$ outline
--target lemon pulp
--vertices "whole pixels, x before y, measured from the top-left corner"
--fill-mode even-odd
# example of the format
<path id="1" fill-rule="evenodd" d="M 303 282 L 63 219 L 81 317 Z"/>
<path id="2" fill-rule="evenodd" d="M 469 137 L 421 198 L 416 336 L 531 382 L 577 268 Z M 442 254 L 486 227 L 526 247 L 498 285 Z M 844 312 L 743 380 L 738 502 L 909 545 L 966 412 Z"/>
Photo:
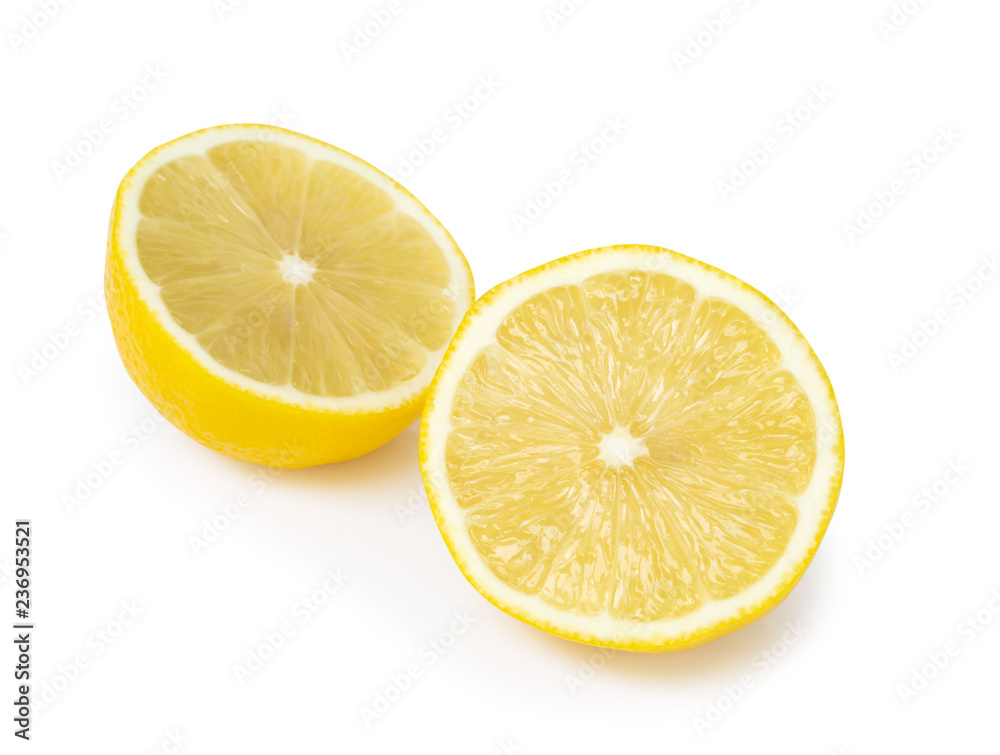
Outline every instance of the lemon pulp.
<path id="1" fill-rule="evenodd" d="M 177 157 L 159 168 L 147 181 L 140 196 L 136 244 L 141 267 L 158 289 L 168 313 L 216 362 L 254 381 L 293 389 L 312 396 L 343 397 L 388 389 L 412 379 L 425 367 L 429 351 L 444 349 L 454 327 L 455 305 L 449 264 L 427 229 L 411 216 L 397 210 L 392 197 L 353 170 L 312 158 L 296 148 L 261 139 L 224 142 L 203 154 Z"/>
<path id="2" fill-rule="evenodd" d="M 783 553 L 797 525 L 797 497 L 808 488 L 816 459 L 816 420 L 810 402 L 770 338 L 747 313 L 722 299 L 702 296 L 689 284 L 665 274 L 614 269 L 585 279 L 581 283 L 548 289 L 519 304 L 502 319 L 492 343 L 479 350 L 455 389 L 444 456 L 451 493 L 462 511 L 469 539 L 495 578 L 521 594 L 537 596 L 553 607 L 626 621 L 651 621 L 682 616 L 709 602 L 736 596 L 769 572 Z"/>

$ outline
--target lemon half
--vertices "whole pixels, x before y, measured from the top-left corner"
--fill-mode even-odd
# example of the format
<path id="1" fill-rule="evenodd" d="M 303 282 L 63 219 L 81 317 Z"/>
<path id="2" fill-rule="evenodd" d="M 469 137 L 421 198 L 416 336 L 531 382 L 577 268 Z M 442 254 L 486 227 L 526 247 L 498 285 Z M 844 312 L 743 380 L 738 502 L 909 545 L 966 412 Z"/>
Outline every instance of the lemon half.
<path id="1" fill-rule="evenodd" d="M 116 342 L 127 371 L 144 394 L 170 422 L 206 446 L 235 458 L 278 467 L 299 467 L 353 458 L 376 448 L 395 436 L 416 417 L 443 351 L 474 297 L 472 276 L 466 260 L 445 228 L 407 191 L 363 160 L 322 142 L 288 130 L 260 125 L 227 125 L 194 132 L 152 150 L 126 175 L 117 193 L 111 219 L 106 268 L 106 297 Z"/>
<path id="2" fill-rule="evenodd" d="M 424 408 L 420 440 L 421 468 L 435 518 L 454 560 L 474 587 L 502 610 L 548 632 L 585 643 L 632 650 L 663 651 L 696 646 L 751 622 L 777 605 L 803 575 L 827 527 L 839 493 L 844 461 L 843 431 L 834 392 L 819 359 L 791 321 L 767 297 L 727 273 L 663 248 L 620 246 L 586 251 L 529 271 L 491 290 L 468 312 L 443 359 Z"/>

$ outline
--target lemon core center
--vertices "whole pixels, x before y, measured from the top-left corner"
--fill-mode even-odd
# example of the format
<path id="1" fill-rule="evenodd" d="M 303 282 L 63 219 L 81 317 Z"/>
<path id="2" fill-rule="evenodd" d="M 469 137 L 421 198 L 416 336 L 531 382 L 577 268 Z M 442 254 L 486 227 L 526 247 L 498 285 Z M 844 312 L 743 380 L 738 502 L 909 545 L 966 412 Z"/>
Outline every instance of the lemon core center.
<path id="1" fill-rule="evenodd" d="M 284 280 L 295 285 L 304 285 L 309 283 L 313 279 L 313 275 L 317 269 L 315 265 L 311 262 L 303 259 L 295 252 L 286 252 L 278 264 Z"/>
<path id="2" fill-rule="evenodd" d="M 599 443 L 600 453 L 600 458 L 610 467 L 630 466 L 636 457 L 649 455 L 649 451 L 643 438 L 637 438 L 633 436 L 627 427 L 617 426 L 613 431 L 604 435 Z"/>

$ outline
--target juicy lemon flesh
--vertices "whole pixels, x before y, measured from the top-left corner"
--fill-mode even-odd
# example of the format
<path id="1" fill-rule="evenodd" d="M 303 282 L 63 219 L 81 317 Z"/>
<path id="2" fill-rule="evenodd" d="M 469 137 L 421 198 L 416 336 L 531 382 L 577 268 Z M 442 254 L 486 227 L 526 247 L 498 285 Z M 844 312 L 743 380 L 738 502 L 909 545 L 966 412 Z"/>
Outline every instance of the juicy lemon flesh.
<path id="1" fill-rule="evenodd" d="M 452 492 L 463 511 L 470 540 L 493 574 L 506 585 L 562 609 L 632 621 L 652 621 L 685 615 L 707 602 L 739 594 L 767 573 L 784 552 L 797 523 L 796 498 L 808 488 L 817 454 L 816 424 L 811 404 L 793 375 L 781 369 L 781 355 L 771 340 L 746 313 L 721 299 L 700 297 L 691 285 L 667 275 L 623 270 L 595 275 L 576 285 L 549 289 L 513 309 L 497 329 L 495 343 L 483 348 L 462 378 L 453 401 L 445 457 Z"/>
<path id="2" fill-rule="evenodd" d="M 136 238 L 140 265 L 158 289 L 168 311 L 179 327 L 191 334 L 216 362 L 252 380 L 317 396 L 344 397 L 389 389 L 416 376 L 427 363 L 428 352 L 442 349 L 450 338 L 456 309 L 447 260 L 429 232 L 413 218 L 397 210 L 393 198 L 365 178 L 332 162 L 316 160 L 296 149 L 261 139 L 222 143 L 204 154 L 179 157 L 160 167 L 143 188 L 139 204 L 141 215 Z"/>

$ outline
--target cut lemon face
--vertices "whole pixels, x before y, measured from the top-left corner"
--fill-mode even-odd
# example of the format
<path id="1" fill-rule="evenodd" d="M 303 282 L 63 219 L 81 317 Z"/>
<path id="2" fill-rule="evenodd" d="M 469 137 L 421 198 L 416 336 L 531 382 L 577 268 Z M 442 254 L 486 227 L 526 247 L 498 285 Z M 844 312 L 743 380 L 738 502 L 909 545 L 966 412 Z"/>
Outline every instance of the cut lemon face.
<path id="1" fill-rule="evenodd" d="M 201 443 L 236 458 L 279 467 L 299 467 L 357 457 L 388 441 L 415 418 L 444 349 L 473 298 L 472 275 L 462 254 L 443 226 L 407 191 L 361 159 L 304 135 L 269 126 L 227 125 L 196 132 L 152 150 L 128 173 L 118 190 L 111 221 L 106 274 L 107 301 L 117 345 L 130 376 L 163 415 Z"/>
<path id="2" fill-rule="evenodd" d="M 772 302 L 742 281 L 698 261 L 656 247 L 624 246 L 586 251 L 525 273 L 491 290 L 468 312 L 441 364 L 424 409 L 420 443 L 422 472 L 436 521 L 455 560 L 472 585 L 499 608 L 550 633 L 586 643 L 633 650 L 660 651 L 695 646 L 746 624 L 776 606 L 798 581 L 816 551 L 836 503 L 843 470 L 843 437 L 837 404 L 827 376 L 805 338 Z"/>

